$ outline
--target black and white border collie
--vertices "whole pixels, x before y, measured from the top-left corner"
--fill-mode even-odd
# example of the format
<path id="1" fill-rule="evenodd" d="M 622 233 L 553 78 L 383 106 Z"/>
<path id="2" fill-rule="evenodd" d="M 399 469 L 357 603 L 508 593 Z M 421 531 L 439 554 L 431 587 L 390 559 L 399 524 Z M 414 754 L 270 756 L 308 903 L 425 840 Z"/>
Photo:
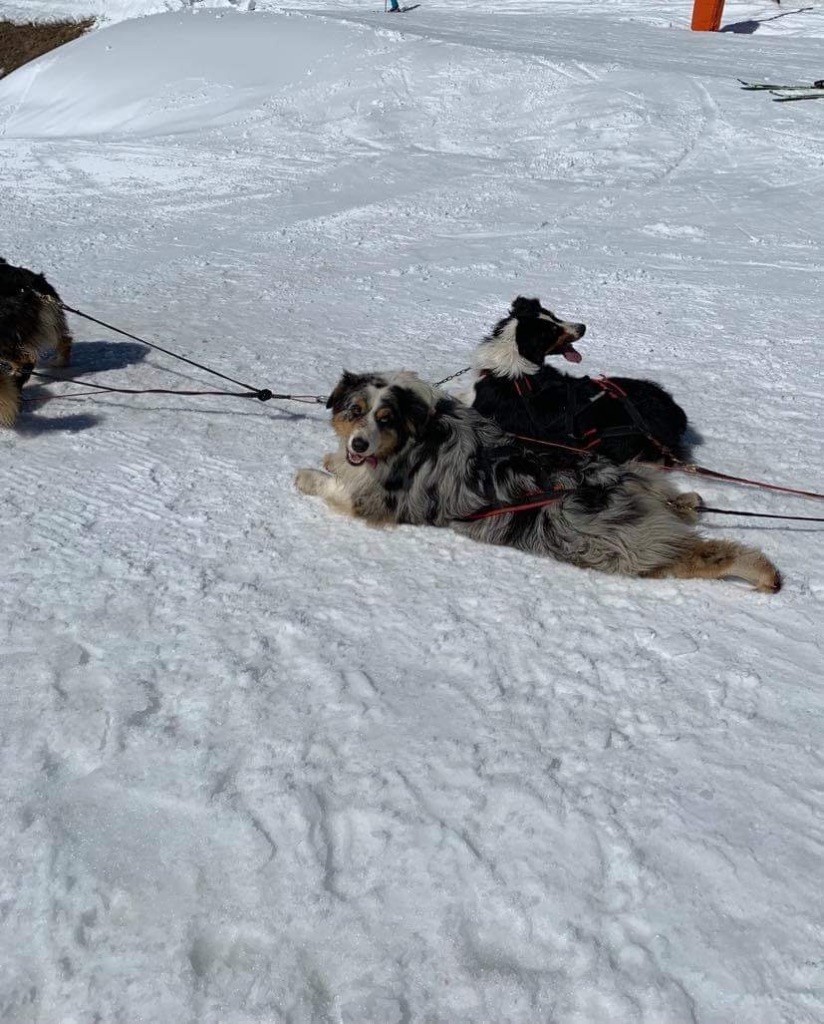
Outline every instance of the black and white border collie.
<path id="1" fill-rule="evenodd" d="M 529 449 L 466 404 L 420 380 L 416 375 L 404 371 L 378 374 L 344 374 L 329 399 L 333 427 L 340 440 L 338 451 L 323 458 L 324 470 L 300 469 L 295 484 L 302 493 L 322 497 L 332 509 L 375 525 L 406 524 L 449 527 L 480 542 L 504 545 L 604 572 L 656 578 L 669 577 L 715 579 L 739 576 L 761 591 L 774 592 L 781 586 L 778 571 L 762 553 L 727 540 L 703 540 L 693 527 L 701 501 L 696 494 L 680 494 L 657 468 L 642 466 L 619 466 L 599 458 L 582 459 L 576 467 L 560 471 L 551 459 Z"/>
<path id="2" fill-rule="evenodd" d="M 561 356 L 571 363 L 580 363 L 582 357 L 573 345 L 585 335 L 585 324 L 562 321 L 536 299 L 518 297 L 514 300 L 507 316 L 500 320 L 474 353 L 473 366 L 479 373 L 472 406 L 510 433 L 596 453 L 618 464 L 634 459 L 660 463 L 682 460 L 688 455 L 684 439 L 688 424 L 686 414 L 663 388 L 651 381 L 620 377 L 598 380 L 566 374 L 544 362 L 548 356 Z M 559 461 L 569 461 L 562 448 L 557 448 Z"/>
<path id="3" fill-rule="evenodd" d="M 21 390 L 31 375 L 39 358 L 47 351 L 54 350 L 56 354 L 56 365 L 65 366 L 70 360 L 72 340 L 58 294 L 42 274 L 38 274 L 25 268 L 13 266 L 0 257 L 0 426 L 13 426 L 19 412 Z"/>

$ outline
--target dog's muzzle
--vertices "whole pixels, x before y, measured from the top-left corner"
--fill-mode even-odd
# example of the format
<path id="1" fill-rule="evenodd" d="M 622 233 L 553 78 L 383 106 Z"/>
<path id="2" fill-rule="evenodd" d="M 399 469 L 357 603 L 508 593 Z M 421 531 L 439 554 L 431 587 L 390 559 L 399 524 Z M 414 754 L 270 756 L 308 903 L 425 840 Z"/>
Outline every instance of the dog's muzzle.
<path id="1" fill-rule="evenodd" d="M 346 457 L 349 464 L 353 466 L 357 466 L 367 463 L 373 467 L 377 465 L 377 459 L 372 455 L 368 454 L 370 446 L 369 441 L 365 438 L 357 436 L 350 440 L 346 450 Z"/>
<path id="2" fill-rule="evenodd" d="M 564 325 L 564 330 L 559 343 L 549 354 L 563 356 L 566 360 L 576 364 L 582 362 L 582 355 L 574 347 L 572 342 L 580 340 L 584 335 L 586 331 L 586 325 L 579 323 L 568 323 Z"/>

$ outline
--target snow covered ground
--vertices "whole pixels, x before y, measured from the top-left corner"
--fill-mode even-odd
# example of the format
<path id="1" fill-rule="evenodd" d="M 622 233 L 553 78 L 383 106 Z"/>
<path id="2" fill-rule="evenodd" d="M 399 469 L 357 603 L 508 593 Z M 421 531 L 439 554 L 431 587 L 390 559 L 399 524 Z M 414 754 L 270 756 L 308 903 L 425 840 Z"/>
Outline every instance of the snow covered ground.
<path id="1" fill-rule="evenodd" d="M 821 745 L 824 566 L 819 527 L 711 519 L 707 531 L 760 545 L 784 570 L 786 589 L 772 599 L 724 584 L 607 578 L 427 530 L 375 531 L 333 516 L 292 489 L 295 468 L 317 464 L 332 440 L 323 409 L 216 399 L 108 396 L 31 405 L 17 430 L 0 436 L 1 614 L 0 1020 L 14 1024 L 688 1024 L 820 1024 L 824 1016 Z M 672 389 L 702 433 L 701 463 L 824 491 L 821 352 L 824 102 L 784 104 L 738 89 L 735 77 L 806 81 L 824 75 L 823 8 L 723 35 L 689 35 L 687 1 L 454 2 L 388 22 L 361 2 L 295 12 L 178 11 L 109 25 L 0 81 L 1 255 L 46 271 L 66 301 L 262 386 L 325 394 L 341 370 L 410 366 L 435 379 L 466 365 L 472 347 L 520 291 L 588 324 L 583 371 L 647 374 Z M 209 378 L 76 319 L 76 375 L 138 387 L 214 386 Z M 816 515 L 817 504 L 713 484 L 700 489 L 715 505 Z M 0 7 L 51 14 L 100 8 L 116 19 L 177 3 L 21 0 Z M 775 16 L 773 2 L 727 3 L 728 24 Z"/>

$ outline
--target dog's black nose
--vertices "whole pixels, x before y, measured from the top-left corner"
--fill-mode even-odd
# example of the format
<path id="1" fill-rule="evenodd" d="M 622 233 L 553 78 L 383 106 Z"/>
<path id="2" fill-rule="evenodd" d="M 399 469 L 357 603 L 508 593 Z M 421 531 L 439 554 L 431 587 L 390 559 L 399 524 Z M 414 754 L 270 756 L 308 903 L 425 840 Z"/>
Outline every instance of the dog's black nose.
<path id="1" fill-rule="evenodd" d="M 357 437 L 351 441 L 351 446 L 354 451 L 361 454 L 369 448 L 369 443 L 365 438 Z"/>
<path id="2" fill-rule="evenodd" d="M 583 337 L 586 332 L 586 324 L 577 324 L 575 325 L 577 333 L 579 339 Z"/>

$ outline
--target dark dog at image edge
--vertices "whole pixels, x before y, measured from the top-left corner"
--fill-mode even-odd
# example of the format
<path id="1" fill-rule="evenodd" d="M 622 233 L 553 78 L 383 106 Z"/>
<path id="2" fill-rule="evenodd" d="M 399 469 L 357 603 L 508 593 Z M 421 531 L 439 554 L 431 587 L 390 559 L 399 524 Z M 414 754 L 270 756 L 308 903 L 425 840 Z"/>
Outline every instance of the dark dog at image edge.
<path id="1" fill-rule="evenodd" d="M 332 509 L 377 525 L 406 524 L 449 527 L 475 540 L 514 547 L 590 569 L 642 577 L 741 578 L 765 593 L 778 591 L 781 581 L 777 569 L 761 552 L 726 540 L 703 540 L 694 529 L 701 497 L 677 492 L 657 469 L 633 465 L 619 466 L 599 458 L 588 458 L 572 469 L 558 469 L 551 459 L 529 449 L 473 409 L 420 380 L 415 374 L 404 371 L 364 375 L 345 373 L 327 402 L 341 446 L 322 461 L 326 470 L 301 469 L 295 483 L 301 492 L 322 497 Z M 536 496 L 553 496 L 552 503 L 535 508 Z M 512 505 L 527 506 L 524 510 L 488 515 Z"/>
<path id="2" fill-rule="evenodd" d="M 42 274 L 9 264 L 0 257 L 0 426 L 13 426 L 19 412 L 21 392 L 40 358 L 50 350 L 56 353 L 55 365 L 64 366 L 70 362 L 72 340 L 58 294 Z"/>
<path id="3" fill-rule="evenodd" d="M 474 407 L 508 432 L 542 441 L 591 450 L 619 464 L 634 459 L 658 463 L 684 459 L 687 454 L 684 438 L 688 425 L 686 414 L 663 388 L 651 381 L 622 377 L 598 379 L 568 375 L 544 363 L 548 356 L 561 356 L 571 363 L 580 363 L 582 357 L 573 344 L 584 336 L 586 325 L 559 319 L 538 300 L 519 296 L 513 301 L 509 314 L 500 320 L 474 353 L 473 364 L 480 374 L 475 386 Z M 558 462 L 571 463 L 561 454 L 564 448 L 558 448 Z"/>

